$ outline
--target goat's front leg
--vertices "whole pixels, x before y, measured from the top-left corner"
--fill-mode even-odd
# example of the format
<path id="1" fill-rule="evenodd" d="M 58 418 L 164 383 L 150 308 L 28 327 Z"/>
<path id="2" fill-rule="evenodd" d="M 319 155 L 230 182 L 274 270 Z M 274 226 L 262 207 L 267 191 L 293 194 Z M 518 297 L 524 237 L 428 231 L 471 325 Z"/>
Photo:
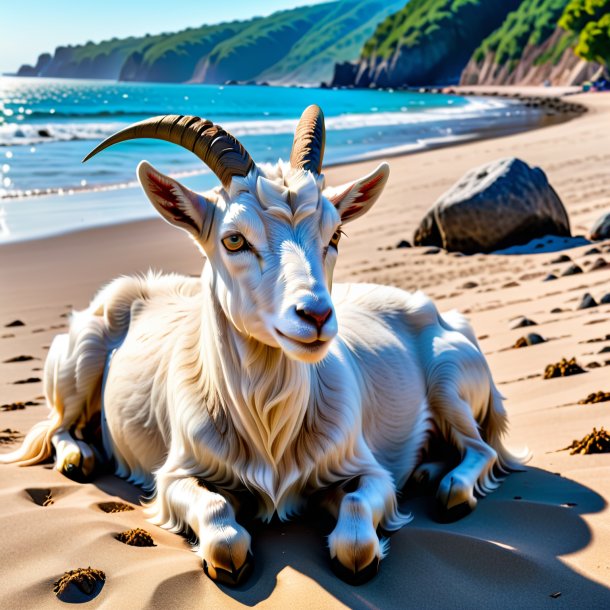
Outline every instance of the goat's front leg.
<path id="1" fill-rule="evenodd" d="M 252 568 L 251 536 L 236 520 L 234 507 L 225 496 L 209 490 L 195 477 L 178 478 L 168 481 L 158 476 L 156 507 L 157 515 L 153 520 L 158 524 L 181 532 L 188 527 L 198 538 L 197 551 L 202 560 L 204 570 L 211 579 L 229 585 L 236 585 L 248 576 Z"/>
<path id="2" fill-rule="evenodd" d="M 391 477 L 380 465 L 378 471 L 358 476 L 358 478 L 335 490 L 326 498 L 325 505 L 337 518 L 337 524 L 328 539 L 332 564 L 337 575 L 351 584 L 363 584 L 378 573 L 380 560 L 386 555 L 388 548 L 387 540 L 380 541 L 376 531 L 379 525 L 388 530 L 398 529 L 411 519 L 410 515 L 403 515 L 398 512 L 395 490 Z M 355 482 L 356 488 L 352 491 L 345 491 L 351 487 Z"/>

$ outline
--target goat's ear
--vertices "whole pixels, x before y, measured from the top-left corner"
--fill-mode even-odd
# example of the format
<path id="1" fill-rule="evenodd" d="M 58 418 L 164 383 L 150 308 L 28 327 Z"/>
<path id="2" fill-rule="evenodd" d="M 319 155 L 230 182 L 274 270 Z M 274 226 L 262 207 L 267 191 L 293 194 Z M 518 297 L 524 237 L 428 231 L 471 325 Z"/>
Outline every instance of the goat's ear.
<path id="1" fill-rule="evenodd" d="M 138 166 L 137 171 L 140 184 L 153 205 L 166 221 L 188 232 L 197 238 L 201 237 L 206 226 L 206 217 L 211 218 L 210 204 L 206 199 L 182 185 L 170 177 L 159 172 L 146 161 L 142 161 Z"/>
<path id="2" fill-rule="evenodd" d="M 363 178 L 343 185 L 338 187 L 330 187 L 324 190 L 324 194 L 336 208 L 339 213 L 343 223 L 348 222 L 366 213 L 378 199 L 382 192 L 389 176 L 389 164 L 383 163 L 372 172 Z"/>

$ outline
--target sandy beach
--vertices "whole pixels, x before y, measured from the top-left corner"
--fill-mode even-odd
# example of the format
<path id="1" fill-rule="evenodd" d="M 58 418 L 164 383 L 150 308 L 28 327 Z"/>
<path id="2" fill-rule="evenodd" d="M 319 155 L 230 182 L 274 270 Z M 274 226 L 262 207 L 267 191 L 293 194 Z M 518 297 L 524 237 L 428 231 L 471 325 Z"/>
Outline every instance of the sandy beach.
<path id="1" fill-rule="evenodd" d="M 0 606 L 8 609 L 61 607 L 52 585 L 65 571 L 89 566 L 105 571 L 106 581 L 101 593 L 87 604 L 92 608 L 313 608 L 610 608 L 610 455 L 574 455 L 560 450 L 598 427 L 610 428 L 610 402 L 579 404 L 590 393 L 610 390 L 610 304 L 577 310 L 581 297 L 588 292 L 597 300 L 610 292 L 610 241 L 539 254 L 459 256 L 429 248 L 395 248 L 402 239 L 410 240 L 423 214 L 445 190 L 474 166 L 512 155 L 543 169 L 569 212 L 573 235 L 585 235 L 595 220 L 610 207 L 610 94 L 581 94 L 569 98 L 589 108 L 587 113 L 569 122 L 501 138 L 486 140 L 390 159 L 391 175 L 383 197 L 368 215 L 345 228 L 349 238 L 343 240 L 334 281 L 373 282 L 428 292 L 442 311 L 456 308 L 469 315 L 508 409 L 511 427 L 507 445 L 517 449 L 527 446 L 533 455 L 525 472 L 512 474 L 464 520 L 442 525 L 432 519 L 433 497 L 404 497 L 401 506 L 414 514 L 414 521 L 391 537 L 391 550 L 377 577 L 358 589 L 345 584 L 330 572 L 322 525 L 312 521 L 253 525 L 255 568 L 250 580 L 238 589 L 228 589 L 209 581 L 185 539 L 147 523 L 139 503 L 139 490 L 109 474 L 86 485 L 72 482 L 46 465 L 30 467 L 0 466 L 0 529 L 4 546 L 0 558 Z M 85 307 L 98 288 L 116 276 L 154 269 L 199 275 L 203 260 L 189 240 L 161 220 L 149 220 L 0 247 L 0 423 L 2 452 L 16 448 L 21 434 L 48 414 L 42 395 L 41 369 L 52 337 L 66 328 L 68 312 Z M 365 174 L 377 165 L 376 161 L 333 167 L 326 172 L 327 183 L 335 185 Z M 574 356 L 586 373 L 555 379 L 542 378 L 546 365 Z M 156 547 L 128 547 L 115 539 L 115 534 L 139 526 L 152 534 Z M 548 341 L 521 349 L 510 349 L 519 337 L 533 330 Z M 129 502 L 134 511 L 103 513 L 98 504 L 109 501 Z M 537 322 L 535 328 L 510 328 L 519 315 Z M 584 273 L 560 276 L 574 262 Z M 556 281 L 542 282 L 549 272 L 559 276 Z M 553 263 L 563 253 L 571 260 Z M 33 402 L 21 409 L 10 405 Z M 609 265 L 594 264 L 600 257 Z"/>

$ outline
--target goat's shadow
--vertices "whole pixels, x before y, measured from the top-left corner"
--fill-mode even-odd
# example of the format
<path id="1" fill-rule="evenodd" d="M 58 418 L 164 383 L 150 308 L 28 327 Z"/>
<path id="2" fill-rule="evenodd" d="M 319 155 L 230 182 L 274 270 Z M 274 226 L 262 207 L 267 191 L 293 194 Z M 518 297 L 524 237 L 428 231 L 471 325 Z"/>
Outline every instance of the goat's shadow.
<path id="1" fill-rule="evenodd" d="M 325 589 L 336 599 L 351 608 L 447 607 L 460 608 L 506 607 L 508 599 L 511 607 L 538 608 L 563 606 L 572 607 L 610 607 L 610 589 L 577 572 L 563 562 L 560 557 L 580 551 L 592 540 L 592 533 L 580 515 L 601 512 L 606 506 L 605 500 L 593 490 L 566 478 L 535 468 L 529 468 L 524 472 L 514 473 L 505 480 L 498 490 L 480 501 L 474 513 L 455 523 L 439 525 L 430 516 L 434 499 L 430 497 L 418 497 L 402 502 L 402 509 L 414 513 L 414 521 L 392 536 L 389 556 L 382 562 L 379 575 L 365 585 L 354 587 L 344 583 L 331 572 L 325 538 L 327 523 L 316 522 L 311 518 L 288 523 L 255 524 L 249 528 L 253 536 L 255 568 L 248 581 L 237 589 L 222 588 L 227 595 L 247 606 L 253 606 L 271 597 L 280 577 L 289 588 L 290 579 L 279 576 L 285 568 L 301 573 Z M 106 492 L 108 487 L 128 501 L 137 502 L 140 491 L 126 483 L 117 487 L 115 476 L 111 482 L 103 477 L 96 484 Z M 171 579 L 159 585 L 160 589 L 174 586 Z M 295 607 L 308 604 L 307 600 L 295 600 Z"/>

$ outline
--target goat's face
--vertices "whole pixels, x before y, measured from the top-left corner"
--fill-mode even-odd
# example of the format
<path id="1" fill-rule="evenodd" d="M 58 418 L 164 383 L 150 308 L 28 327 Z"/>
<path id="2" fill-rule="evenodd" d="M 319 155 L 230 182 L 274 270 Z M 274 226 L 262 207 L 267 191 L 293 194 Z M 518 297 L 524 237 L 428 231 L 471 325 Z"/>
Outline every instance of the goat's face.
<path id="1" fill-rule="evenodd" d="M 229 320 L 243 335 L 284 351 L 289 357 L 307 362 L 317 362 L 325 356 L 338 329 L 330 293 L 341 225 L 365 213 L 379 197 L 388 178 L 389 168 L 385 163 L 365 177 L 337 188 L 324 189 L 324 178 L 321 172 L 325 138 L 324 118 L 320 108 L 314 105 L 305 110 L 297 126 L 289 163 L 257 167 L 239 142 L 219 126 L 195 116 L 170 115 L 155 117 L 126 128 L 99 144 L 85 160 L 111 145 L 134 138 L 156 138 L 176 143 L 194 152 L 219 178 L 223 187 L 200 196 L 142 161 L 138 169 L 140 182 L 152 203 L 166 220 L 190 233 L 209 260 L 215 297 Z"/>
<path id="2" fill-rule="evenodd" d="M 307 170 L 293 168 L 287 163 L 253 168 L 247 176 L 233 178 L 229 190 L 219 189 L 200 196 L 160 173 L 143 161 L 138 170 L 140 181 L 149 198 L 165 219 L 189 232 L 207 256 L 213 275 L 212 287 L 225 314 L 238 331 L 271 346 L 281 348 L 289 357 L 307 362 L 317 362 L 325 356 L 338 328 L 330 293 L 342 225 L 367 211 L 378 197 L 388 177 L 388 166 L 383 164 L 365 178 L 334 189 L 323 189 L 324 178 Z"/>

